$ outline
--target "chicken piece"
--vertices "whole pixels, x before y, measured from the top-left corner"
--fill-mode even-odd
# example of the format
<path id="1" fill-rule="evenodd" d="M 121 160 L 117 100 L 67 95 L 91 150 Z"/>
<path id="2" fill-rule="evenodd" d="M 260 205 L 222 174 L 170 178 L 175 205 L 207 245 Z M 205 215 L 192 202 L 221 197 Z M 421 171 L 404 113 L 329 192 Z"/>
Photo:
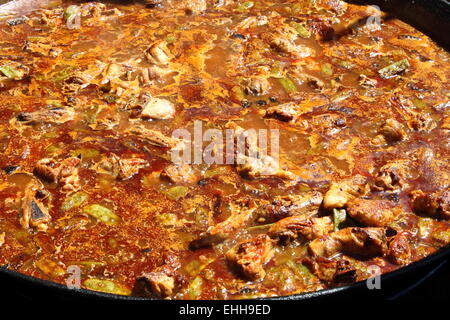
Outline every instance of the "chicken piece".
<path id="1" fill-rule="evenodd" d="M 176 184 L 189 183 L 197 183 L 198 178 L 191 166 L 187 164 L 183 164 L 179 165 L 175 164 L 171 164 L 164 169 L 161 173 L 161 177 L 169 180 Z"/>
<path id="2" fill-rule="evenodd" d="M 400 213 L 402 211 L 394 205 L 396 204 L 391 201 L 385 200 L 370 200 L 362 199 L 358 198 L 351 201 L 347 204 L 347 213 L 354 219 L 360 223 L 365 226 L 374 227 L 381 227 L 389 225 Z"/>
<path id="3" fill-rule="evenodd" d="M 244 89 L 247 93 L 252 94 L 256 96 L 263 95 L 267 94 L 271 87 L 269 80 L 267 78 L 260 76 L 254 76 L 256 77 L 252 77 L 242 80 L 242 84 L 244 87 Z"/>
<path id="4" fill-rule="evenodd" d="M 298 105 L 292 102 L 287 103 L 276 106 L 266 109 L 264 117 L 267 118 L 271 118 L 279 120 L 285 122 L 296 122 L 296 121 L 300 115 L 300 111 L 299 110 Z"/>
<path id="5" fill-rule="evenodd" d="M 300 237 L 306 240 L 312 240 L 316 238 L 321 237 L 333 231 L 334 225 L 332 219 L 329 217 L 313 218 L 306 218 L 302 215 L 298 215 L 285 218 L 280 220 L 270 227 L 268 234 L 272 238 L 295 240 Z"/>
<path id="6" fill-rule="evenodd" d="M 153 297 L 162 298 L 166 298 L 172 296 L 174 292 L 176 285 L 176 281 L 175 277 L 167 275 L 165 272 L 152 272 L 143 274 L 140 280 L 144 281 L 149 288 Z"/>
<path id="7" fill-rule="evenodd" d="M 45 158 L 38 161 L 36 165 L 34 170 L 34 174 L 44 180 L 53 183 L 58 183 L 61 187 L 61 192 L 65 193 L 69 193 L 77 191 L 81 188 L 79 181 L 78 166 L 82 160 L 76 157 L 70 157 L 61 161 L 57 161 L 53 159 Z"/>
<path id="8" fill-rule="evenodd" d="M 330 257 L 338 253 L 342 253 L 369 258 L 369 257 L 380 256 L 386 252 L 387 246 L 387 241 L 384 228 L 369 228 L 349 227 L 332 233 L 323 237 L 311 241 L 308 248 L 312 255 L 317 256 Z"/>
<path id="9" fill-rule="evenodd" d="M 359 196 L 365 195 L 368 191 L 368 186 L 365 178 L 359 175 L 357 175 L 349 179 L 338 182 L 333 182 L 324 197 L 323 205 L 325 209 L 341 208 L 345 206 L 347 202 Z"/>
<path id="10" fill-rule="evenodd" d="M 119 79 L 126 73 L 126 69 L 123 65 L 114 63 L 110 63 L 104 70 L 102 74 L 102 78 L 100 82 L 100 84 L 104 85 L 112 81 L 113 80 Z"/>
<path id="11" fill-rule="evenodd" d="M 176 72 L 176 71 L 166 67 L 160 67 L 156 65 L 149 66 L 151 67 L 141 69 L 142 76 L 142 80 L 144 84 L 151 84 L 154 82 L 151 80 L 154 80 L 162 78 L 172 73 Z"/>
<path id="12" fill-rule="evenodd" d="M 319 192 L 307 192 L 301 194 L 295 195 L 277 196 L 270 204 L 262 205 L 258 211 L 259 220 L 263 219 L 265 223 L 279 220 L 291 216 L 302 216 L 309 218 L 317 213 L 322 202 L 323 198 L 322 194 Z"/>
<path id="13" fill-rule="evenodd" d="M 48 209 L 44 206 L 42 202 L 35 197 L 39 189 L 39 184 L 35 181 L 31 181 L 26 187 L 24 196 L 22 201 L 21 210 L 22 218 L 21 216 L 20 222 L 21 226 L 25 229 L 32 227 L 36 228 L 40 231 L 45 231 L 47 228 L 47 224 L 51 219 Z"/>
<path id="14" fill-rule="evenodd" d="M 314 50 L 308 47 L 301 45 L 296 44 L 295 41 L 297 39 L 298 35 L 297 31 L 292 27 L 283 23 L 282 25 L 274 26 L 274 32 L 262 35 L 269 43 L 272 47 L 278 51 L 286 54 L 291 55 L 297 58 L 303 58 L 308 57 L 314 54 Z"/>
<path id="15" fill-rule="evenodd" d="M 403 140 L 408 136 L 402 124 L 394 119 L 388 119 L 385 123 L 381 128 L 378 135 L 373 139 L 372 143 L 376 145 L 382 145 L 388 143 L 393 143 L 398 142 Z"/>
<path id="16" fill-rule="evenodd" d="M 388 259 L 392 262 L 398 265 L 405 265 L 411 262 L 411 248 L 408 237 L 406 232 L 401 232 L 396 235 L 389 241 L 387 255 Z"/>
<path id="17" fill-rule="evenodd" d="M 183 150 L 186 143 L 182 140 L 169 137 L 158 131 L 154 130 L 148 129 L 142 126 L 136 126 L 127 130 L 126 133 L 130 134 L 138 138 L 143 141 L 155 146 L 160 147 L 168 148 L 172 150 Z"/>
<path id="18" fill-rule="evenodd" d="M 412 191 L 410 195 L 411 199 L 411 203 L 413 210 L 417 213 L 421 214 L 425 214 L 432 217 L 448 219 L 450 218 L 450 189 L 447 189 L 434 192 L 435 193 L 427 193 L 421 190 L 416 190 Z"/>
<path id="19" fill-rule="evenodd" d="M 23 124 L 30 125 L 41 123 L 61 124 L 70 121 L 74 119 L 74 111 L 67 107 L 63 107 L 47 106 L 45 109 L 32 112 L 22 112 L 17 115 L 16 119 L 19 123 Z"/>
<path id="20" fill-rule="evenodd" d="M 170 51 L 167 46 L 166 42 L 162 40 L 157 40 L 159 41 L 155 41 L 145 52 L 145 55 L 148 60 L 152 63 L 159 65 L 167 65 L 169 62 L 173 57 Z"/>
<path id="21" fill-rule="evenodd" d="M 23 46 L 23 50 L 28 52 L 37 54 L 41 56 L 45 56 L 53 58 L 57 58 L 61 53 L 63 51 L 59 48 L 55 48 L 50 44 L 39 42 L 35 43 L 27 40 Z"/>
<path id="22" fill-rule="evenodd" d="M 261 234 L 248 241 L 242 242 L 227 252 L 226 257 L 227 261 L 234 267 L 235 267 L 240 274 L 247 279 L 254 281 L 265 278 L 265 274 L 264 265 L 273 257 L 273 241 L 266 234 Z"/>
<path id="23" fill-rule="evenodd" d="M 121 180 L 126 180 L 138 173 L 140 169 L 148 165 L 147 161 L 138 157 L 124 158 L 123 159 L 116 155 L 112 153 L 111 157 L 106 158 L 101 161 L 95 166 L 95 170 L 100 173 L 109 174 Z"/>
<path id="24" fill-rule="evenodd" d="M 245 155 L 239 154 L 237 158 L 237 169 L 239 173 L 246 176 L 250 178 L 254 178 L 268 176 L 273 176 L 288 180 L 294 180 L 298 177 L 291 172 L 280 168 L 279 163 L 272 157 L 267 155 L 263 155 L 258 157 L 250 157 Z"/>
<path id="25" fill-rule="evenodd" d="M 385 191 L 389 190 L 391 191 L 395 190 L 402 189 L 407 186 L 405 179 L 409 176 L 408 171 L 411 169 L 412 165 L 411 161 L 403 160 L 397 160 L 395 161 L 391 161 L 386 164 L 380 168 L 374 182 L 373 188 L 380 191 L 384 190 Z"/>
<path id="26" fill-rule="evenodd" d="M 353 283 L 358 280 L 358 272 L 355 267 L 351 266 L 349 261 L 342 259 L 329 259 L 321 257 L 317 257 L 317 258 L 313 260 L 309 258 L 302 259 L 302 263 L 310 269 L 312 273 L 316 275 L 320 280 L 330 283 L 338 284 Z"/>
<path id="27" fill-rule="evenodd" d="M 431 117 L 430 114 L 418 112 L 413 114 L 411 119 L 408 122 L 409 125 L 413 130 L 418 131 L 424 131 L 428 132 L 436 128 L 437 124 Z"/>
<path id="28" fill-rule="evenodd" d="M 174 116 L 176 111 L 174 105 L 169 101 L 165 99 L 155 98 L 150 98 L 144 105 L 141 114 L 141 118 L 146 119 L 159 119 L 163 120 L 168 119 L 172 119 Z"/>
<path id="29" fill-rule="evenodd" d="M 230 209 L 231 213 L 229 217 L 223 221 L 215 225 L 208 228 L 207 232 L 197 239 L 190 243 L 190 249 L 195 250 L 201 248 L 210 246 L 221 242 L 233 234 L 233 233 L 242 228 L 252 219 L 256 206 L 254 203 L 247 200 L 242 200 L 240 201 L 230 203 Z"/>

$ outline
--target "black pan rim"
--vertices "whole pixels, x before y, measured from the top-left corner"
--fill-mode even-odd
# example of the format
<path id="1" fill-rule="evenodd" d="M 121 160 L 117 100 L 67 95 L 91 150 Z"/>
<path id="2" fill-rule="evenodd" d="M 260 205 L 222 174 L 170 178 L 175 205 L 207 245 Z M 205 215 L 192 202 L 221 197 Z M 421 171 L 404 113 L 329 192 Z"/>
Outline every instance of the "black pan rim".
<path id="1" fill-rule="evenodd" d="M 60 283 L 34 277 L 12 270 L 2 265 L 0 268 L 0 275 L 4 275 L 15 279 L 25 281 L 32 284 L 54 290 L 68 293 L 70 292 L 81 295 L 85 298 L 89 298 L 105 300 L 126 301 L 165 301 L 160 299 L 120 295 L 84 289 L 70 289 L 66 286 Z M 254 301 L 261 300 L 282 300 L 303 301 L 345 292 L 351 290 L 362 289 L 366 284 L 366 279 L 358 282 L 338 287 L 284 296 L 265 297 L 250 299 Z M 450 245 L 447 246 L 424 258 L 390 272 L 381 275 L 382 281 L 388 281 L 419 269 L 428 265 L 442 260 L 450 256 Z"/>

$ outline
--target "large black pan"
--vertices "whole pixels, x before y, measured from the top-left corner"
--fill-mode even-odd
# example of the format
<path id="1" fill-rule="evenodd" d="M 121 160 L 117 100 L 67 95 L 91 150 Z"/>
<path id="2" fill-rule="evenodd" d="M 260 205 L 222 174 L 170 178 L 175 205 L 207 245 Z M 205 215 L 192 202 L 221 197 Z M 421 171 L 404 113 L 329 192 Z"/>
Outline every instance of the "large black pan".
<path id="1" fill-rule="evenodd" d="M 434 270 L 442 265 L 446 259 L 450 258 L 450 247 L 447 247 L 426 258 L 405 267 L 381 276 L 381 290 L 369 290 L 365 281 L 341 287 L 308 293 L 292 295 L 284 297 L 269 298 L 273 300 L 312 300 L 337 299 L 385 298 L 394 297 L 400 290 L 410 288 L 412 283 L 416 284 L 426 279 L 429 274 Z M 373 0 L 369 1 L 355 0 L 346 0 L 351 2 L 377 5 L 391 16 L 403 20 L 431 37 L 437 43 L 446 49 L 450 51 L 450 3 L 445 0 Z M 114 295 L 81 289 L 69 289 L 64 285 L 27 276 L 4 268 L 0 268 L 0 282 L 3 290 L 15 290 L 14 294 L 26 298 L 37 298 L 113 300 L 143 300 L 143 298 Z M 16 9 L 23 10 L 24 6 L 28 10 L 32 10 L 38 4 L 47 1 L 14 0 L 0 7 L 0 13 Z"/>

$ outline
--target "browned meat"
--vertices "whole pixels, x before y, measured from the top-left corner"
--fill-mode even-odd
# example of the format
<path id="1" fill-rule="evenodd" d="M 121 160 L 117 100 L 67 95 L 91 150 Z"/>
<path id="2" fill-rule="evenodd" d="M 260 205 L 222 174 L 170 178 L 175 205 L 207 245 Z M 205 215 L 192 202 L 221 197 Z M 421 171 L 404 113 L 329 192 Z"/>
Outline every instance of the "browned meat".
<path id="1" fill-rule="evenodd" d="M 314 51 L 310 48 L 302 45 L 296 44 L 295 41 L 297 39 L 298 35 L 297 31 L 292 27 L 286 24 L 273 25 L 273 32 L 262 35 L 265 40 L 276 50 L 283 53 L 293 56 L 297 58 L 304 58 L 313 55 Z"/>
<path id="2" fill-rule="evenodd" d="M 267 94 L 270 89 L 271 88 L 270 83 L 267 78 L 259 76 L 255 77 L 248 78 L 243 80 L 243 83 L 242 83 L 244 87 L 246 92 L 257 96 Z"/>
<path id="3" fill-rule="evenodd" d="M 232 266 L 236 268 L 239 273 L 247 279 L 254 281 L 265 277 L 264 265 L 272 258 L 273 252 L 273 242 L 267 235 L 263 234 L 257 236 L 250 240 L 239 244 L 226 253 L 226 259 Z"/>
<path id="4" fill-rule="evenodd" d="M 155 98 L 151 97 L 144 105 L 141 114 L 142 119 L 159 119 L 161 120 L 170 119 L 174 117 L 176 111 L 174 105 L 169 101 L 165 99 Z"/>
<path id="5" fill-rule="evenodd" d="M 387 241 L 384 228 L 368 228 L 350 227 L 332 233 L 323 237 L 313 240 L 308 247 L 309 251 L 315 256 L 319 256 L 330 257 L 340 252 L 352 255 L 367 257 L 382 256 L 386 251 Z"/>
<path id="6" fill-rule="evenodd" d="M 357 175 L 349 179 L 338 182 L 333 182 L 324 197 L 323 205 L 325 209 L 341 208 L 345 206 L 347 202 L 359 196 L 365 195 L 368 191 L 368 186 L 364 177 Z"/>
<path id="7" fill-rule="evenodd" d="M 165 272 L 149 272 L 151 273 L 146 273 L 142 275 L 141 280 L 143 280 L 149 288 L 153 297 L 164 298 L 170 297 L 174 292 L 176 285 L 176 281 L 175 277 L 167 275 Z"/>
<path id="8" fill-rule="evenodd" d="M 167 46 L 166 42 L 162 40 L 159 40 L 155 42 L 145 51 L 145 55 L 148 60 L 153 63 L 159 65 L 167 65 L 170 60 L 172 59 L 172 55 L 170 51 Z"/>
<path id="9" fill-rule="evenodd" d="M 408 172 L 412 166 L 412 162 L 405 160 L 398 160 L 396 161 L 391 161 L 386 164 L 380 168 L 375 179 L 374 183 L 373 188 L 377 190 L 396 190 L 404 188 L 406 185 L 405 179 L 408 177 Z"/>
<path id="10" fill-rule="evenodd" d="M 167 136 L 160 132 L 155 130 L 148 129 L 142 126 L 136 126 L 129 128 L 126 132 L 138 138 L 143 141 L 155 146 L 160 147 L 168 148 L 173 150 L 174 149 L 182 150 L 184 147 L 184 141 Z"/>
<path id="11" fill-rule="evenodd" d="M 437 191 L 433 193 L 427 193 L 421 190 L 415 190 L 411 192 L 411 204 L 414 211 L 418 213 L 425 214 L 432 217 L 450 219 L 450 189 L 444 189 L 446 190 Z"/>
<path id="12" fill-rule="evenodd" d="M 365 226 L 374 227 L 381 227 L 389 225 L 398 215 L 401 211 L 392 201 L 384 200 L 370 200 L 362 199 L 358 198 L 349 202 L 347 205 L 347 213 L 354 219 L 360 223 Z"/>
<path id="13" fill-rule="evenodd" d="M 186 183 L 193 183 L 197 182 L 198 178 L 191 166 L 187 164 L 178 165 L 174 164 L 171 164 L 164 169 L 161 173 L 161 177 L 168 179 L 173 182 L 177 184 Z"/>
<path id="14" fill-rule="evenodd" d="M 125 158 L 121 158 L 114 154 L 110 157 L 103 159 L 94 167 L 97 172 L 109 174 L 119 179 L 124 180 L 128 179 L 138 173 L 140 169 L 148 165 L 147 161 L 143 159 L 137 157 Z"/>
<path id="15" fill-rule="evenodd" d="M 21 211 L 22 217 L 21 215 L 20 223 L 23 228 L 27 229 L 30 227 L 34 227 L 41 231 L 45 231 L 47 228 L 47 224 L 51 219 L 48 209 L 44 206 L 42 202 L 36 198 L 36 194 L 39 189 L 39 184 L 35 181 L 31 181 L 26 187 L 24 196 L 22 200 Z"/>
<path id="16" fill-rule="evenodd" d="M 323 198 L 322 194 L 319 192 L 308 192 L 296 195 L 278 196 L 270 204 L 262 205 L 258 212 L 259 220 L 270 221 L 276 221 L 289 216 L 295 216 L 299 215 L 307 217 L 311 217 L 317 213 L 322 202 Z"/>
<path id="17" fill-rule="evenodd" d="M 342 259 L 329 259 L 321 257 L 317 257 L 317 258 L 313 260 L 309 258 L 305 258 L 302 262 L 321 280 L 331 283 L 339 284 L 352 283 L 358 280 L 358 275 L 357 271 L 354 267 L 350 265 L 349 261 Z"/>
<path id="18" fill-rule="evenodd" d="M 251 219 L 256 208 L 255 202 L 244 200 L 239 201 L 230 203 L 230 207 L 231 213 L 229 217 L 223 221 L 209 228 L 205 234 L 190 243 L 190 248 L 194 250 L 197 249 L 210 246 L 221 242 L 238 230 L 244 227 Z"/>
<path id="19" fill-rule="evenodd" d="M 381 128 L 378 135 L 372 140 L 375 145 L 382 145 L 388 143 L 393 143 L 404 140 L 408 136 L 402 124 L 396 120 L 392 119 L 388 119 L 385 123 Z"/>
<path id="20" fill-rule="evenodd" d="M 240 154 L 242 155 L 238 155 L 237 163 L 238 161 L 237 169 L 241 174 L 247 177 L 252 178 L 264 177 L 269 176 L 273 176 L 288 180 L 293 180 L 297 178 L 292 172 L 282 169 L 277 161 L 272 157 L 268 155 L 261 155 L 257 157 L 252 157 Z"/>
<path id="21" fill-rule="evenodd" d="M 52 45 L 47 43 L 37 42 L 26 41 L 23 47 L 23 50 L 29 52 L 34 53 L 41 56 L 45 56 L 53 58 L 57 58 L 62 51 L 60 48 L 53 47 Z"/>
<path id="22" fill-rule="evenodd" d="M 70 121 L 74 119 L 74 111 L 66 107 L 60 107 L 48 106 L 47 108 L 40 110 L 32 112 L 23 112 L 18 114 L 16 118 L 18 123 L 30 125 L 40 123 L 44 123 L 61 124 Z"/>
<path id="23" fill-rule="evenodd" d="M 272 107 L 268 108 L 265 113 L 265 117 L 267 118 L 271 118 L 279 120 L 285 122 L 295 122 L 298 118 L 300 114 L 299 109 L 297 104 L 290 102 L 291 103 L 287 103 Z"/>
<path id="24" fill-rule="evenodd" d="M 408 237 L 408 233 L 404 232 L 400 232 L 391 239 L 388 246 L 387 256 L 390 260 L 392 262 L 398 265 L 403 265 L 408 264 L 411 260 L 411 248 Z"/>
<path id="25" fill-rule="evenodd" d="M 34 170 L 34 174 L 39 177 L 49 182 L 57 182 L 61 187 L 60 191 L 64 193 L 69 193 L 77 191 L 81 188 L 79 181 L 78 168 L 79 163 L 80 165 L 80 159 L 76 157 L 70 157 L 60 161 L 58 161 L 53 159 L 45 158 L 38 161 Z"/>
<path id="26" fill-rule="evenodd" d="M 333 227 L 334 227 L 332 219 L 329 217 L 315 218 L 305 218 L 305 216 L 292 216 L 280 220 L 270 227 L 268 235 L 273 238 L 284 239 L 288 239 L 292 240 L 300 237 L 307 240 L 312 240 L 316 238 L 321 237 L 333 231 Z"/>

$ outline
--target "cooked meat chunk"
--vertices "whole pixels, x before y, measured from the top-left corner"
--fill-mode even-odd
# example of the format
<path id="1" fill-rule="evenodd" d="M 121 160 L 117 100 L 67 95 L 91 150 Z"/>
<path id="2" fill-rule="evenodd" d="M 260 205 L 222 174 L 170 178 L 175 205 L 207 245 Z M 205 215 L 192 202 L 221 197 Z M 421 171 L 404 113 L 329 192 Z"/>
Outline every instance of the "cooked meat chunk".
<path id="1" fill-rule="evenodd" d="M 155 146 L 160 147 L 168 148 L 173 150 L 174 149 L 180 150 L 184 149 L 184 141 L 182 140 L 169 137 L 158 131 L 154 130 L 148 129 L 142 126 L 136 126 L 127 130 L 126 132 L 138 138 L 143 141 Z"/>
<path id="2" fill-rule="evenodd" d="M 272 107 L 268 108 L 265 112 L 265 117 L 267 118 L 271 118 L 279 120 L 285 122 L 295 122 L 300 114 L 297 104 L 290 102 L 291 103 L 287 103 Z"/>
<path id="3" fill-rule="evenodd" d="M 289 216 L 300 216 L 311 217 L 317 213 L 322 202 L 323 198 L 322 194 L 319 192 L 308 192 L 296 195 L 278 196 L 269 204 L 261 206 L 258 210 L 258 215 L 260 220 L 269 221 L 276 221 Z"/>
<path id="4" fill-rule="evenodd" d="M 231 213 L 229 217 L 223 221 L 215 225 L 208 228 L 207 232 L 198 239 L 195 240 L 190 243 L 190 248 L 194 250 L 197 249 L 210 246 L 221 242 L 238 230 L 244 227 L 251 219 L 256 209 L 255 203 L 245 200 L 229 203 Z"/>
<path id="5" fill-rule="evenodd" d="M 144 280 L 150 289 L 151 293 L 154 297 L 161 298 L 166 298 L 172 296 L 176 285 L 176 281 L 174 277 L 168 275 L 164 272 L 152 272 L 143 274 L 141 279 Z"/>
<path id="6" fill-rule="evenodd" d="M 266 235 L 262 234 L 248 241 L 242 242 L 230 250 L 226 254 L 226 258 L 229 263 L 236 268 L 239 273 L 247 279 L 254 281 L 265 277 L 264 265 L 272 258 L 273 252 L 273 241 Z"/>
<path id="7" fill-rule="evenodd" d="M 324 197 L 323 205 L 325 209 L 341 208 L 345 206 L 347 202 L 359 196 L 366 195 L 368 187 L 366 183 L 366 178 L 357 175 L 349 179 L 338 182 L 333 182 Z"/>
<path id="8" fill-rule="evenodd" d="M 284 24 L 274 26 L 274 32 L 263 34 L 263 38 L 265 38 L 273 48 L 280 52 L 293 56 L 297 58 L 303 58 L 311 56 L 315 52 L 311 48 L 301 45 L 295 43 L 295 41 L 298 36 L 298 34 L 294 27 Z"/>
<path id="9" fill-rule="evenodd" d="M 406 232 L 400 232 L 392 238 L 389 242 L 387 254 L 388 259 L 392 262 L 398 265 L 403 265 L 408 264 L 411 260 L 411 248 L 408 237 Z"/>
<path id="10" fill-rule="evenodd" d="M 170 119 L 174 117 L 176 111 L 174 105 L 169 101 L 165 99 L 155 98 L 150 98 L 145 104 L 141 113 L 141 117 L 144 119 Z"/>
<path id="11" fill-rule="evenodd" d="M 103 159 L 95 166 L 96 171 L 100 173 L 106 173 L 111 175 L 121 180 L 126 180 L 138 173 L 140 169 L 148 165 L 147 161 L 143 159 L 134 156 L 129 158 L 121 158 L 113 153 L 111 156 Z"/>
<path id="12" fill-rule="evenodd" d="M 259 157 L 252 157 L 244 155 L 238 155 L 237 163 L 238 162 L 237 168 L 240 173 L 250 178 L 255 178 L 267 176 L 275 176 L 283 179 L 292 180 L 296 179 L 295 174 L 284 169 L 280 168 L 279 163 L 272 157 L 267 155 L 263 155 Z"/>
<path id="13" fill-rule="evenodd" d="M 74 119 L 74 111 L 66 107 L 59 107 L 49 106 L 43 109 L 32 112 L 22 112 L 17 115 L 16 119 L 19 123 L 29 125 L 41 123 L 61 124 L 70 121 Z"/>
<path id="14" fill-rule="evenodd" d="M 309 258 L 303 259 L 303 263 L 321 280 L 326 282 L 339 284 L 350 283 L 354 282 L 358 280 L 358 273 L 356 269 L 351 265 L 349 261 L 342 259 L 329 259 L 322 257 L 318 257 L 313 260 Z"/>
<path id="15" fill-rule="evenodd" d="M 398 215 L 400 213 L 400 209 L 396 207 L 392 201 L 384 200 L 372 200 L 362 199 L 358 198 L 351 201 L 347 204 L 347 213 L 354 219 L 360 223 L 365 226 L 374 227 L 381 227 L 389 225 Z"/>
<path id="16" fill-rule="evenodd" d="M 450 218 L 450 189 L 444 189 L 446 190 L 437 191 L 433 193 L 428 193 L 421 190 L 415 190 L 411 192 L 411 204 L 414 211 L 418 213 L 425 214 L 429 216 L 434 217 L 448 219 Z"/>
<path id="17" fill-rule="evenodd" d="M 319 256 L 330 257 L 341 252 L 346 254 L 367 257 L 382 256 L 386 251 L 387 241 L 384 228 L 368 228 L 350 227 L 332 233 L 323 237 L 313 240 L 308 247 L 309 251 L 315 256 Z"/>
<path id="18" fill-rule="evenodd" d="M 107 84 L 113 80 L 119 79 L 121 77 L 126 73 L 126 69 L 123 65 L 115 63 L 110 63 L 104 70 L 102 74 L 102 78 L 100 82 L 103 85 Z"/>
<path id="19" fill-rule="evenodd" d="M 23 50 L 29 52 L 37 54 L 41 56 L 47 56 L 53 58 L 57 58 L 62 51 L 60 48 L 56 48 L 54 47 L 50 44 L 38 42 L 36 43 L 30 41 L 26 41 L 23 47 Z"/>
<path id="20" fill-rule="evenodd" d="M 170 60 L 172 59 L 172 55 L 170 51 L 167 46 L 167 45 L 166 41 L 159 40 L 155 42 L 145 51 L 146 58 L 151 62 L 158 65 L 167 65 Z"/>
<path id="21" fill-rule="evenodd" d="M 405 179 L 408 177 L 408 172 L 411 168 L 412 164 L 410 161 L 404 160 L 398 160 L 396 161 L 391 161 L 386 164 L 380 168 L 375 179 L 373 188 L 377 190 L 381 190 L 390 191 L 401 189 L 405 187 L 406 185 Z"/>
<path id="22" fill-rule="evenodd" d="M 388 119 L 385 123 L 381 128 L 379 132 L 380 134 L 373 139 L 373 143 L 377 145 L 382 145 L 388 143 L 393 143 L 401 141 L 405 139 L 407 135 L 405 130 L 402 124 L 396 120 L 392 119 Z"/>
<path id="23" fill-rule="evenodd" d="M 78 168 L 79 163 L 80 165 L 80 159 L 76 157 L 70 157 L 60 161 L 58 161 L 53 159 L 45 158 L 38 161 L 35 167 L 34 172 L 35 175 L 49 182 L 57 182 L 61 187 L 60 191 L 64 193 L 69 193 L 77 191 L 81 188 L 79 181 Z"/>
<path id="24" fill-rule="evenodd" d="M 292 216 L 280 220 L 270 227 L 268 235 L 273 238 L 284 239 L 288 239 L 292 240 L 300 237 L 306 240 L 312 240 L 316 238 L 321 237 L 333 231 L 333 225 L 334 227 L 331 217 L 313 218 L 305 218 L 305 216 Z"/>
<path id="25" fill-rule="evenodd" d="M 252 94 L 256 96 L 261 95 L 265 95 L 270 89 L 270 83 L 268 79 L 264 77 L 260 76 L 256 76 L 258 77 L 254 77 L 248 78 L 243 80 L 243 83 L 242 83 L 244 87 L 246 92 Z"/>
<path id="26" fill-rule="evenodd" d="M 161 173 L 161 177 L 168 179 L 174 183 L 178 184 L 183 183 L 195 183 L 198 179 L 198 178 L 191 166 L 187 164 L 183 164 L 179 165 L 175 164 L 171 164 L 164 169 Z"/>
<path id="27" fill-rule="evenodd" d="M 48 209 L 44 206 L 42 202 L 35 197 L 39 189 L 39 184 L 35 181 L 31 181 L 26 187 L 24 196 L 22 200 L 21 211 L 22 217 L 21 215 L 20 223 L 23 228 L 27 229 L 31 227 L 35 227 L 40 231 L 45 231 L 47 228 L 47 224 L 51 219 Z"/>

